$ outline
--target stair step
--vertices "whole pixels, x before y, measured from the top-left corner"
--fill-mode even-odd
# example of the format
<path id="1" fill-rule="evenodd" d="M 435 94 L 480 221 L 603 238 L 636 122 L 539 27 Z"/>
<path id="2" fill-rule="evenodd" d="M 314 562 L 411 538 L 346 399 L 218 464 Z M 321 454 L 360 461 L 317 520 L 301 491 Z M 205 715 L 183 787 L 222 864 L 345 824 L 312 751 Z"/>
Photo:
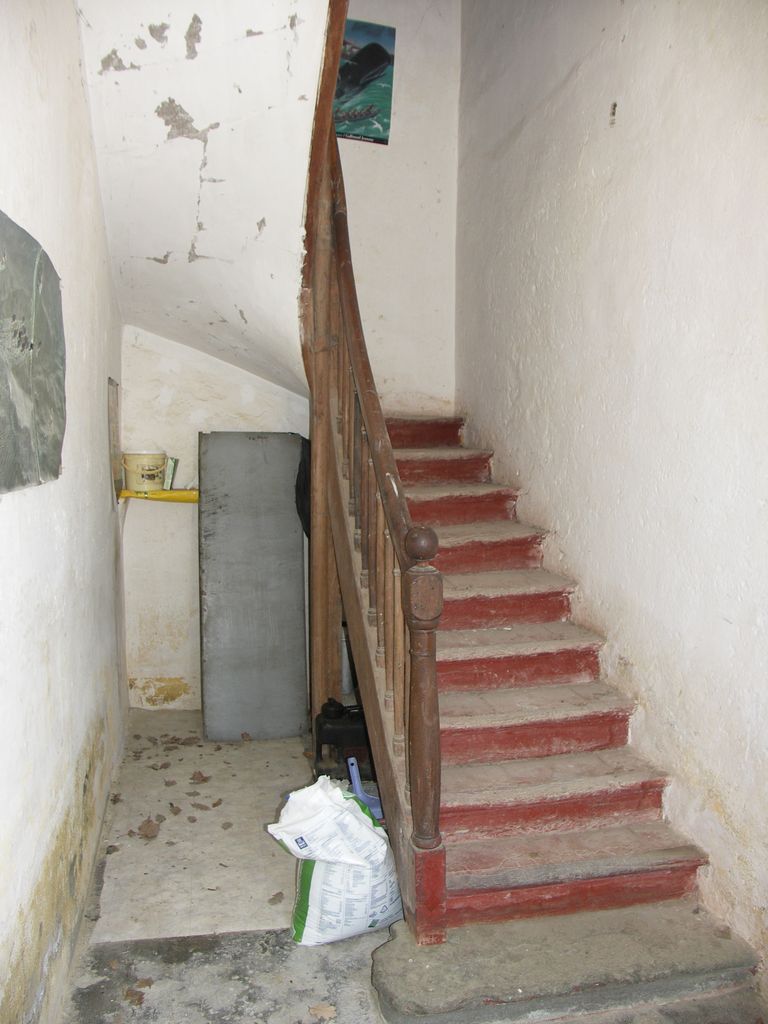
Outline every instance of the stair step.
<path id="1" fill-rule="evenodd" d="M 386 416 L 386 423 L 391 442 L 393 448 L 417 448 L 451 446 L 460 446 L 462 442 L 462 434 L 465 420 L 461 417 L 429 417 Z"/>
<path id="2" fill-rule="evenodd" d="M 373 978 L 384 1019 L 390 1024 L 456 1024 L 471 1020 L 559 1022 L 641 1003 L 660 1003 L 712 994 L 719 1000 L 749 988 L 757 959 L 746 943 L 732 936 L 690 898 L 630 907 L 469 926 L 449 931 L 445 944 L 419 947 L 403 922 L 392 927 L 392 939 L 373 952 Z M 708 1024 L 758 1024 L 760 1017 L 672 1016 L 661 1020 Z M 635 1016 L 617 1019 L 623 1024 L 635 1022 Z M 657 1018 L 640 1015 L 636 1024 Z M 737 1004 L 747 1006 L 746 997 Z"/>
<path id="3" fill-rule="evenodd" d="M 448 485 L 412 485 L 406 487 L 406 497 L 411 515 L 415 523 L 433 525 L 454 524 L 503 519 L 514 519 L 517 493 L 513 489 L 490 483 L 467 483 Z"/>
<path id="4" fill-rule="evenodd" d="M 441 745 L 443 764 L 465 764 L 534 757 L 619 746 L 626 743 L 629 717 L 634 704 L 599 681 L 585 683 L 477 691 L 444 692 L 440 696 Z"/>
<path id="5" fill-rule="evenodd" d="M 710 992 L 685 996 L 679 999 L 635 1003 L 604 1013 L 563 1017 L 558 1016 L 559 1024 L 766 1024 L 768 1010 L 751 983 L 747 980 L 743 986 L 730 986 Z"/>
<path id="6" fill-rule="evenodd" d="M 447 765 L 443 768 L 440 825 L 442 833 L 454 841 L 491 836 L 595 826 L 610 820 L 613 824 L 657 818 L 667 777 L 626 747 L 497 762 L 489 764 Z"/>
<path id="7" fill-rule="evenodd" d="M 536 567 L 540 565 L 542 556 L 541 545 L 545 531 L 513 520 L 500 520 L 441 526 L 438 532 L 440 545 L 438 553 L 432 564 L 443 573 L 456 573 Z"/>
<path id="8" fill-rule="evenodd" d="M 604 641 L 601 637 L 568 621 L 513 625 L 505 628 L 439 631 L 437 635 L 437 667 L 438 683 L 441 690 L 456 690 L 485 689 L 569 681 L 584 682 L 595 678 L 599 672 L 599 651 Z"/>
<path id="9" fill-rule="evenodd" d="M 446 842 L 447 887 L 453 892 L 531 887 L 658 870 L 672 870 L 682 866 L 698 868 L 707 860 L 701 851 L 676 833 L 665 821 L 658 821 L 605 826 L 598 828 L 488 838 L 462 842 Z"/>
<path id="10" fill-rule="evenodd" d="M 440 623 L 440 629 L 473 629 L 481 627 L 507 626 L 522 622 L 542 622 L 564 620 L 570 613 L 570 594 L 575 587 L 571 581 L 540 568 L 445 575 L 443 583 L 444 608 Z"/>
<path id="11" fill-rule="evenodd" d="M 401 480 L 405 484 L 452 482 L 486 482 L 490 479 L 491 469 L 490 464 L 491 452 L 464 448 L 459 448 L 455 447 L 408 448 L 399 448 L 394 451 Z"/>
<path id="12" fill-rule="evenodd" d="M 693 862 L 626 875 L 622 874 L 564 882 L 557 882 L 519 889 L 466 891 L 457 893 L 448 893 L 446 903 L 446 927 L 459 927 L 471 922 L 487 922 L 619 907 L 629 907 L 639 904 L 683 897 L 694 891 L 699 863 Z"/>

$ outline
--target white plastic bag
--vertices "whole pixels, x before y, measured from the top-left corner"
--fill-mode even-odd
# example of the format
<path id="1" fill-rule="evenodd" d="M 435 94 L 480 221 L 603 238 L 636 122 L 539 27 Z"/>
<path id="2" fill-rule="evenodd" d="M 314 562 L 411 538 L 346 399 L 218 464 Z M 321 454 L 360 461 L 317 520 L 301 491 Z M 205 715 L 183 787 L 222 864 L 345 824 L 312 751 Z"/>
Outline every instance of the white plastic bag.
<path id="1" fill-rule="evenodd" d="M 402 917 L 402 907 L 393 856 L 384 830 L 365 807 L 339 784 L 322 775 L 314 784 L 290 795 L 277 823 L 268 826 L 268 831 L 300 860 L 297 879 L 297 894 L 293 914 L 293 937 L 298 944 L 317 945 L 338 940 L 390 925 Z"/>

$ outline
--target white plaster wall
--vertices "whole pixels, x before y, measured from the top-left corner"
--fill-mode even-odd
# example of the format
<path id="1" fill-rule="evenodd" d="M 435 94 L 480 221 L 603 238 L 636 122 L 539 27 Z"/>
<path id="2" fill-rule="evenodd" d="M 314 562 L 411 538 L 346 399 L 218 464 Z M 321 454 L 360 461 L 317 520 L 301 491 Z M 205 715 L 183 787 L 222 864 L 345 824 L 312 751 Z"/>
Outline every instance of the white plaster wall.
<path id="1" fill-rule="evenodd" d="M 65 990 L 68 959 L 94 856 L 111 773 L 121 748 L 121 650 L 119 552 L 116 505 L 111 482 L 107 428 L 107 377 L 119 377 L 119 327 L 111 282 L 86 99 L 80 72 L 80 48 L 75 4 L 58 0 L 5 0 L 0 37 L 0 94 L 3 98 L 3 143 L 0 147 L 0 208 L 42 243 L 60 276 L 66 345 L 66 428 L 61 476 L 55 481 L 0 496 L 0 883 L 0 1020 L 58 1021 L 58 1002 Z"/>
<path id="2" fill-rule="evenodd" d="M 327 13 L 327 0 L 226 0 L 176 0 L 163 7 L 149 0 L 82 0 L 83 38 L 109 239 L 123 321 L 203 351 L 306 395 L 307 387 L 300 351 L 297 305 L 303 248 L 303 212 L 311 130 Z M 172 99 L 190 118 L 169 127 L 156 110 Z M 189 48 L 186 36 L 195 17 L 200 18 L 199 41 Z"/>
<path id="3" fill-rule="evenodd" d="M 391 133 L 388 146 L 339 139 L 347 193 L 353 259 L 365 335 L 378 389 L 389 410 L 451 412 L 454 399 L 454 300 L 456 208 L 456 178 L 460 36 L 460 0 L 351 0 L 348 17 L 396 27 L 396 42 Z"/>
<path id="4" fill-rule="evenodd" d="M 198 432 L 225 430 L 308 432 L 308 402 L 304 398 L 203 353 L 130 326 L 123 334 L 123 440 L 125 450 L 161 450 L 180 458 L 174 487 L 197 487 Z M 198 505 L 130 500 L 122 503 L 128 676 L 131 706 L 150 708 L 200 708 L 199 578 L 198 573 Z"/>
<path id="5" fill-rule="evenodd" d="M 549 559 L 582 582 L 581 616 L 609 636 L 607 667 L 640 701 L 632 735 L 644 750 L 675 773 L 667 804 L 670 817 L 709 852 L 712 865 L 702 876 L 706 899 L 764 951 L 768 945 L 768 802 L 764 783 L 768 775 L 768 576 L 768 288 L 766 284 L 768 203 L 768 7 L 760 0 L 662 0 L 545 0 L 464 0 L 460 127 L 457 298 L 457 403 L 470 414 L 474 439 L 495 447 L 497 476 L 522 484 L 521 515 L 555 530 Z"/>

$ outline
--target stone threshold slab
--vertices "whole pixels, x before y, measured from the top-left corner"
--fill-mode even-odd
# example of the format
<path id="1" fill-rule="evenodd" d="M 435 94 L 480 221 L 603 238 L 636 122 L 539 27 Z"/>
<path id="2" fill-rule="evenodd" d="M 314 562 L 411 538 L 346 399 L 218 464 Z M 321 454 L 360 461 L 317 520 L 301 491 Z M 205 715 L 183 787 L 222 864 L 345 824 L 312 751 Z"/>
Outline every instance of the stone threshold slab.
<path id="1" fill-rule="evenodd" d="M 747 985 L 757 958 L 751 949 L 701 910 L 695 900 L 678 900 L 629 908 L 464 927 L 449 931 L 446 944 L 419 948 L 402 922 L 392 929 L 392 939 L 374 952 L 373 982 L 385 1020 L 392 1024 L 474 1024 L 506 1021 L 555 1022 L 576 1014 L 595 1014 L 647 1002 L 668 1002 Z"/>

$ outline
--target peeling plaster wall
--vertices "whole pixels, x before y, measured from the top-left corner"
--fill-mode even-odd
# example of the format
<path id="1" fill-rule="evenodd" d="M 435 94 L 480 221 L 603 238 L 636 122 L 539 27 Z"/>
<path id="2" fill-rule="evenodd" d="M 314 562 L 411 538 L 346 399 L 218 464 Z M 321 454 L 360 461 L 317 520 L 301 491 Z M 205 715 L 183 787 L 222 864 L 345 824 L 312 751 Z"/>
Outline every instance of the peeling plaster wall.
<path id="1" fill-rule="evenodd" d="M 75 5 L 54 0 L 11 0 L 3 5 L 3 30 L 0 34 L 0 94 L 3 98 L 3 143 L 0 149 L 0 209 L 29 231 L 48 252 L 61 279 L 66 349 L 67 420 L 61 476 L 53 482 L 0 496 L 0 793 L 0 1021 L 16 1024 L 58 1021 L 67 970 L 91 872 L 111 774 L 121 751 L 123 674 L 118 517 L 111 480 L 107 430 L 107 377 L 119 378 L 119 326 L 111 282 L 86 99 L 79 64 L 81 55 Z"/>
<path id="2" fill-rule="evenodd" d="M 174 487 L 197 486 L 198 432 L 218 430 L 283 431 L 308 432 L 308 403 L 304 398 L 204 354 L 133 327 L 125 327 L 123 341 L 123 440 L 125 450 L 163 450 L 180 459 Z M 133 500 L 123 503 L 127 657 L 131 706 L 149 708 L 200 708 L 199 602 L 197 505 Z"/>
<path id="3" fill-rule="evenodd" d="M 145 0 L 82 0 L 83 38 L 111 253 L 123 321 L 196 348 L 304 395 L 308 391 L 300 351 L 298 313 L 304 201 L 311 129 L 327 12 L 327 0 L 227 0 L 176 0 L 166 8 Z"/>
<path id="4" fill-rule="evenodd" d="M 581 618 L 609 636 L 607 670 L 639 700 L 632 738 L 675 776 L 666 807 L 673 821 L 708 851 L 712 866 L 702 874 L 705 899 L 763 951 L 768 950 L 768 801 L 768 639 L 766 632 L 768 541 L 768 297 L 765 270 L 768 260 L 768 64 L 765 59 L 768 7 L 757 0 L 687 0 L 649 4 L 643 0 L 464 0 L 457 280 L 458 337 L 457 352 L 458 404 L 472 416 L 473 439 L 495 447 L 497 476 L 522 484 L 521 517 L 554 529 L 549 562 L 581 581 Z"/>
<path id="5" fill-rule="evenodd" d="M 376 380 L 385 407 L 392 410 L 451 412 L 454 400 L 454 301 L 456 217 L 456 179 L 460 37 L 460 0 L 351 0 L 348 17 L 396 27 L 392 122 L 389 146 L 339 139 L 348 201 L 351 243 L 364 329 Z"/>

